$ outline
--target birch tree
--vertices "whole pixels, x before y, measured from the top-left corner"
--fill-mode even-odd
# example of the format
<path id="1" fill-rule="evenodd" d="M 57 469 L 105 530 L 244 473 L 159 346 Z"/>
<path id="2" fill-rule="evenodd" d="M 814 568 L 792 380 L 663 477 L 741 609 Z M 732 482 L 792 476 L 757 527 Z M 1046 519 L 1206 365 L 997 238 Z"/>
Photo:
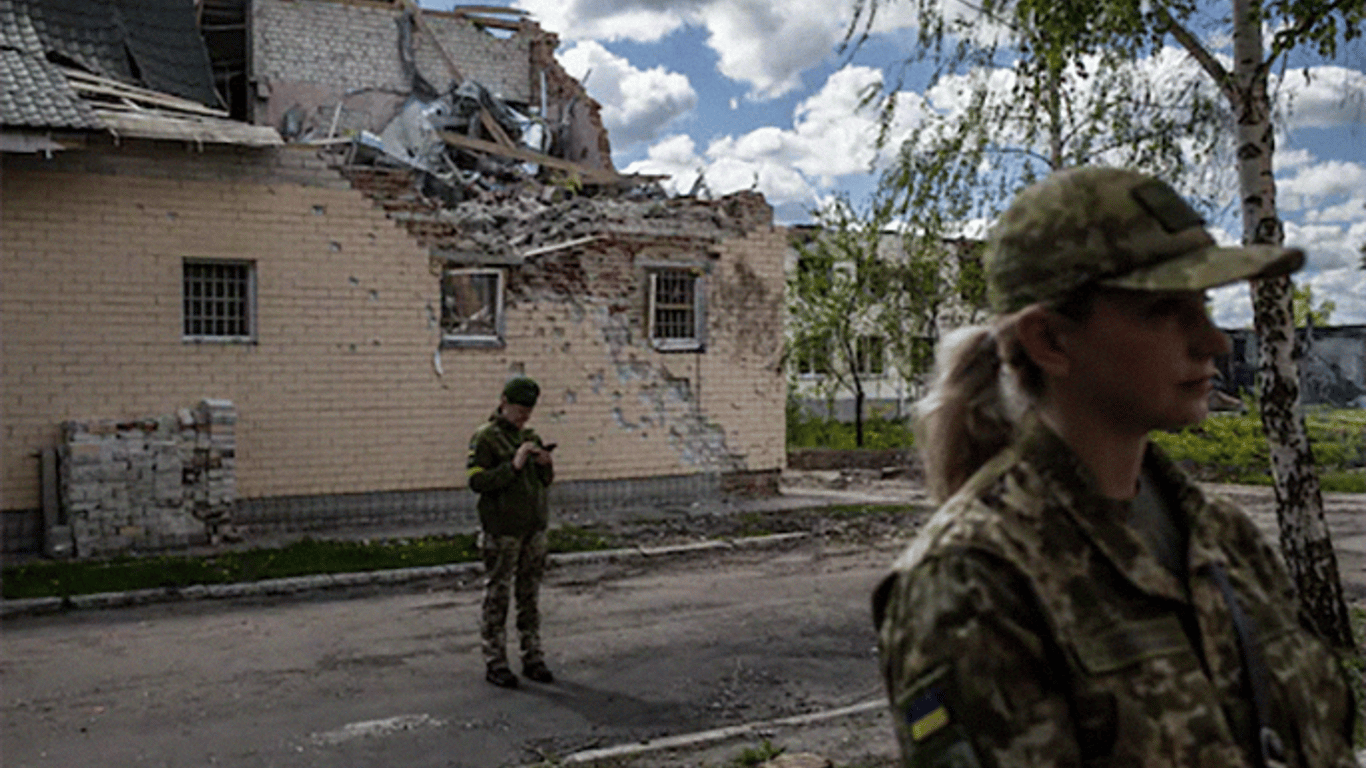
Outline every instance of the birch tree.
<path id="1" fill-rule="evenodd" d="M 1048 83 L 1049 73 L 1098 55 L 1106 62 L 1131 60 L 1157 52 L 1172 40 L 1192 58 L 1217 90 L 1234 123 L 1234 159 L 1245 244 L 1282 245 L 1285 233 L 1276 206 L 1273 160 L 1275 139 L 1269 77 L 1290 52 L 1303 48 L 1330 59 L 1340 46 L 1361 36 L 1366 16 L 1365 0 L 989 0 L 950 16 L 938 0 L 904 0 L 918 14 L 918 58 L 935 62 L 938 75 L 966 64 L 990 62 L 1001 49 L 995 40 L 983 44 L 973 24 L 991 26 L 1001 31 L 1000 41 L 1019 56 L 1017 68 L 1036 82 Z M 1300 405 L 1299 379 L 1296 371 L 1291 279 L 1284 277 L 1252 282 L 1254 320 L 1259 339 L 1258 396 L 1262 421 L 1269 441 L 1282 553 L 1295 581 L 1302 618 L 1331 641 L 1345 648 L 1353 642 L 1331 541 L 1324 517 L 1321 493 Z M 855 41 L 872 30 L 878 11 L 896 0 L 855 0 L 849 37 Z M 1232 39 L 1232 59 L 1222 58 L 1214 40 Z"/>

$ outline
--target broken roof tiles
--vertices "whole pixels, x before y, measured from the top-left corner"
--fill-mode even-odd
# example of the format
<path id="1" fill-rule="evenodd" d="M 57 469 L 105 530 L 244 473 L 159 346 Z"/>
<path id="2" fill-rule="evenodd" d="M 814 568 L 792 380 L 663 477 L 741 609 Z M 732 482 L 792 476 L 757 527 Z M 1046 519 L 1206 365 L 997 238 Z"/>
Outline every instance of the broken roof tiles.
<path id="1" fill-rule="evenodd" d="M 31 21 L 24 0 L 0 0 L 0 125 L 34 128 L 99 129 L 101 125 L 91 109 L 71 88 L 56 66 L 47 61 L 41 40 Z"/>
<path id="2" fill-rule="evenodd" d="M 67 59 L 94 73 L 130 84 L 139 85 L 213 106 L 220 104 L 213 86 L 208 54 L 197 28 L 194 5 L 186 0 L 12 0 L 31 18 L 45 51 Z"/>

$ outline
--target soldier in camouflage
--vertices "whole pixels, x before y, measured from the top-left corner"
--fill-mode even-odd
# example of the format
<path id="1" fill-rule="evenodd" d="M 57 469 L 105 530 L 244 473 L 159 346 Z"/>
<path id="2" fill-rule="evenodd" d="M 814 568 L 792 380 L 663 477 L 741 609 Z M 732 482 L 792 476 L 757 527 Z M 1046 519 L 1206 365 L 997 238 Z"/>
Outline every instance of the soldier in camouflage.
<path id="1" fill-rule="evenodd" d="M 539 633 L 538 594 L 546 563 L 546 531 L 548 524 L 547 490 L 553 479 L 552 445 L 547 446 L 526 424 L 537 401 L 540 387 L 529 377 L 515 377 L 506 383 L 498 409 L 470 439 L 467 469 L 469 488 L 479 494 L 477 507 L 481 524 L 480 545 L 486 572 L 486 588 L 481 620 L 482 649 L 486 665 L 486 680 L 501 687 L 517 688 L 518 678 L 509 668 L 506 649 L 506 627 L 509 604 L 515 592 L 516 626 L 519 634 L 523 675 L 537 682 L 550 683 L 554 678 L 544 660 Z"/>
<path id="2" fill-rule="evenodd" d="M 1086 168 L 1061 172 L 1022 192 L 994 229 L 986 258 L 989 297 L 998 318 L 945 340 L 931 392 L 919 407 L 919 438 L 930 488 L 943 502 L 873 596 L 881 661 L 906 766 L 1121 766 L 1250 768 L 1356 766 L 1351 747 L 1353 707 L 1342 669 L 1330 647 L 1298 621 L 1291 580 L 1277 555 L 1240 510 L 1203 492 L 1146 440 L 1148 431 L 1196 423 L 1206 415 L 1215 355 L 1227 353 L 1229 343 L 1205 315 L 1204 290 L 1237 280 L 1288 273 L 1304 263 L 1300 251 L 1270 247 L 1217 248 L 1196 213 L 1163 182 L 1116 169 Z"/>

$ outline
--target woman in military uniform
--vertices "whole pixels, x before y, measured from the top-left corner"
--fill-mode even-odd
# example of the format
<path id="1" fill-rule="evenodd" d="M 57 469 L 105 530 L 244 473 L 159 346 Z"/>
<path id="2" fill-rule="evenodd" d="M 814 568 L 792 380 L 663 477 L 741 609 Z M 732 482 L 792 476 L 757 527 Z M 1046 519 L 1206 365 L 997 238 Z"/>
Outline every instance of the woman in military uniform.
<path id="1" fill-rule="evenodd" d="M 1020 193 L 992 233 L 986 257 L 988 295 L 996 318 L 945 339 L 931 392 L 919 406 L 918 436 L 929 488 L 943 502 L 873 597 L 882 664 L 906 766 L 1181 766 L 1213 768 L 1356 766 L 1350 743 L 1354 708 L 1341 667 L 1329 646 L 1299 623 L 1292 585 L 1281 561 L 1243 513 L 1199 488 L 1148 442 L 1148 432 L 1194 424 L 1206 417 L 1217 356 L 1228 353 L 1228 339 L 1207 319 L 1205 290 L 1239 280 L 1287 274 L 1303 265 L 1303 252 L 1267 246 L 1217 248 L 1198 215 L 1168 185 L 1150 177 L 1117 169 L 1083 168 L 1058 173 Z"/>

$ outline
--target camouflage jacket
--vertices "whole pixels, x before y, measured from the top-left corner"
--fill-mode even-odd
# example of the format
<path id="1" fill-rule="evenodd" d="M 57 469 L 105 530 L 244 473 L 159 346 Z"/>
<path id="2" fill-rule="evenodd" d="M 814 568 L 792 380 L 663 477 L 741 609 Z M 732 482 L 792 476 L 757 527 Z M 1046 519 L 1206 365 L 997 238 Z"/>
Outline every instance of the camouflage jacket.
<path id="1" fill-rule="evenodd" d="M 1258 638 L 1270 693 L 1267 720 L 1282 740 L 1285 766 L 1353 768 L 1351 699 L 1339 662 L 1326 645 L 1300 625 L 1286 568 L 1244 514 L 1225 501 L 1209 498 L 1153 448 L 1144 466 L 1189 532 L 1187 584 L 1162 567 L 1126 524 L 1127 503 L 1103 498 L 1069 446 L 1037 423 L 1013 446 L 990 461 L 930 519 L 873 597 L 881 660 L 905 766 L 1043 766 L 1256 767 L 1261 758 L 1250 751 L 1255 711 L 1228 605 L 1211 573 L 1221 566 Z"/>
<path id="2" fill-rule="evenodd" d="M 542 446 L 540 439 L 532 429 L 518 429 L 496 412 L 470 439 L 467 463 L 467 476 L 470 489 L 480 495 L 477 504 L 481 527 L 489 535 L 525 535 L 548 528 L 548 487 L 553 479 L 553 467 L 528 459 L 521 470 L 514 469 L 512 462 L 518 447 L 528 440 Z"/>

